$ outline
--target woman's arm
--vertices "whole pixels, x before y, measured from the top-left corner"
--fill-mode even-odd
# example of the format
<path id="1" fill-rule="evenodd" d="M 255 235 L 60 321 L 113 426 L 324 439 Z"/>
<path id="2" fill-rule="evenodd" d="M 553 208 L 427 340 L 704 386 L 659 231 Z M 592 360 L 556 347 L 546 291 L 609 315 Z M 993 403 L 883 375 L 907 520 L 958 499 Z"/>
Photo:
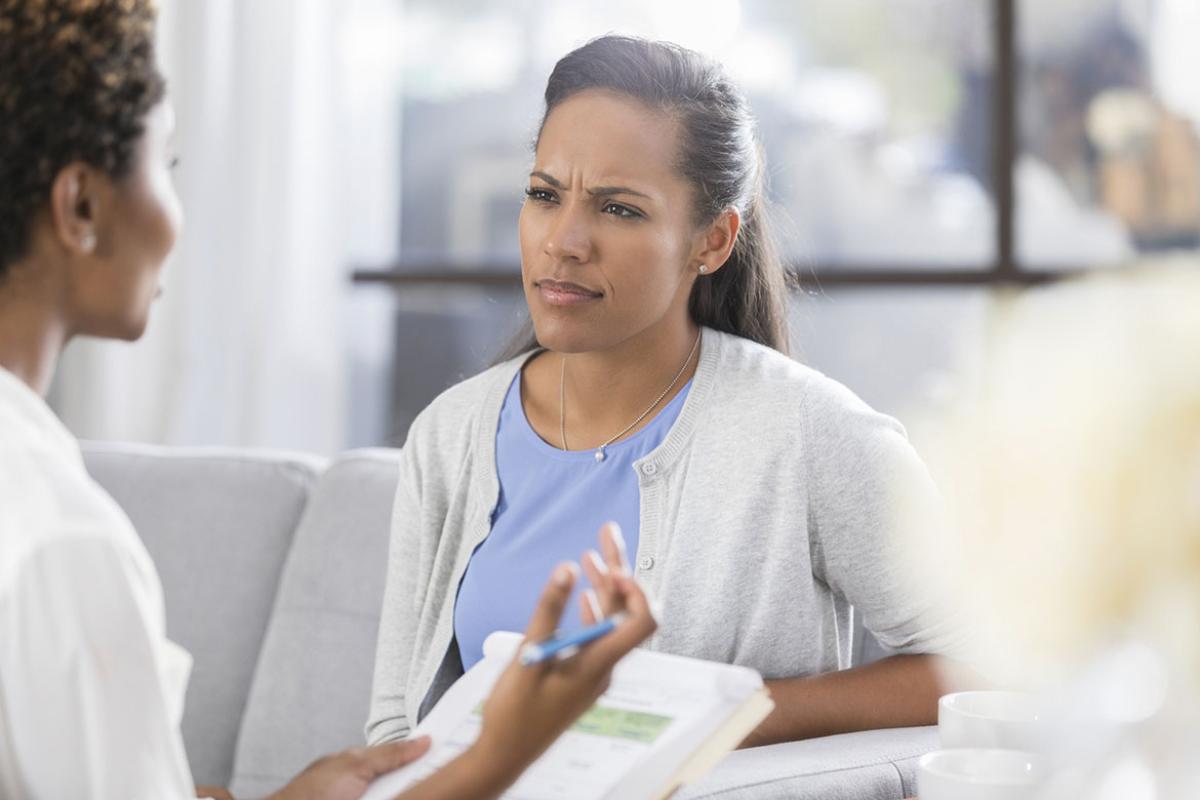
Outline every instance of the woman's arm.
<path id="1" fill-rule="evenodd" d="M 405 691 L 408 667 L 415 639 L 418 611 L 418 573 L 421 568 L 419 533 L 421 514 L 417 454 L 412 435 L 403 452 L 391 522 L 386 583 L 382 604 L 375 657 L 371 701 L 365 733 L 368 744 L 377 744 L 401 739 L 408 735 L 412 724 L 407 718 Z"/>
<path id="2" fill-rule="evenodd" d="M 776 707 L 746 743 L 755 745 L 878 728 L 935 724 L 938 699 L 943 690 L 939 674 L 939 657 L 924 653 L 953 654 L 961 643 L 961 620 L 911 574 L 901 531 L 902 509 L 920 509 L 935 521 L 938 495 L 924 466 L 896 421 L 872 411 L 842 386 L 822 380 L 805 397 L 805 433 L 808 504 L 808 533 L 814 578 L 855 607 L 855 617 L 889 649 L 907 652 L 871 664 L 820 675 L 768 681 Z"/>
<path id="3" fill-rule="evenodd" d="M 896 655 L 861 667 L 810 677 L 766 681 L 776 708 L 741 746 L 750 747 L 869 729 L 936 724 L 938 698 L 942 692 L 937 667 L 937 657 L 926 655 Z"/>

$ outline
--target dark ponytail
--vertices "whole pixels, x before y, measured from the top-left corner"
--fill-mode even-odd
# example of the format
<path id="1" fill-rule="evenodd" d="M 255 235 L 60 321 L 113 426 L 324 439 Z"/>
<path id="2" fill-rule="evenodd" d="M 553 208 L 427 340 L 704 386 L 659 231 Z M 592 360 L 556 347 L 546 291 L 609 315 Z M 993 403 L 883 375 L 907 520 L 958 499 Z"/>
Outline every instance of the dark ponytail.
<path id="1" fill-rule="evenodd" d="M 787 315 L 787 276 L 770 229 L 770 211 L 760 177 L 746 208 L 741 210 L 741 225 L 735 245 L 725 266 L 713 274 L 696 281 L 689 300 L 689 313 L 697 323 L 760 343 L 787 354 L 789 350 Z M 758 159 L 760 174 L 765 166 L 760 152 Z"/>
<path id="2" fill-rule="evenodd" d="M 611 35 L 595 39 L 560 59 L 547 82 L 542 126 L 556 106 L 575 94 L 590 89 L 604 89 L 626 95 L 654 108 L 673 114 L 680 121 L 681 139 L 676 169 L 693 187 L 694 223 L 708 225 L 729 207 L 738 209 L 742 224 L 732 254 L 722 269 L 695 281 L 688 310 L 696 323 L 758 342 L 787 354 L 787 277 L 770 230 L 769 209 L 765 193 L 765 162 L 747 102 L 719 64 L 695 52 L 670 43 Z M 505 355 L 509 358 L 536 346 L 531 323 L 526 325 Z"/>

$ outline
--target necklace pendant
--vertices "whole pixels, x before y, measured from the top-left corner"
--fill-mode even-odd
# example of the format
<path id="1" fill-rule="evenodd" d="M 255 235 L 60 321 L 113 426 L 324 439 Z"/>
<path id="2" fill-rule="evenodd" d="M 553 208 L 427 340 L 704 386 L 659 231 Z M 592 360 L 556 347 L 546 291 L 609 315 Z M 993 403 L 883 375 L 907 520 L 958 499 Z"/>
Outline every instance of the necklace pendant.
<path id="1" fill-rule="evenodd" d="M 603 445 L 595 451 L 594 457 L 597 463 L 605 461 L 606 456 Z"/>

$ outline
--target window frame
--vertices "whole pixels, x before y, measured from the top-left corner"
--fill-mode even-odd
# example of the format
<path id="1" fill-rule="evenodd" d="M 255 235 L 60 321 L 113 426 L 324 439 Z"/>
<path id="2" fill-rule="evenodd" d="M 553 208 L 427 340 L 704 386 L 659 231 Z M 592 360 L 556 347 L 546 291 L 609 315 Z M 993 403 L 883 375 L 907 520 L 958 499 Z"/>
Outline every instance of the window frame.
<path id="1" fill-rule="evenodd" d="M 1015 200 L 1014 170 L 1019 153 L 1018 72 L 1016 0 L 991 0 L 994 88 L 991 106 L 990 158 L 996 221 L 993 233 L 994 259 L 987 267 L 955 267 L 948 269 L 916 269 L 911 266 L 861 265 L 796 265 L 789 268 L 800 287 L 825 288 L 846 286 L 873 287 L 1005 286 L 1043 284 L 1092 271 L 1085 266 L 1022 268 L 1015 254 Z M 432 285 L 512 288 L 520 284 L 519 269 L 512 263 L 477 264 L 425 260 L 400 262 L 384 267 L 363 267 L 352 270 L 352 282 L 359 284 L 384 284 L 393 286 Z"/>

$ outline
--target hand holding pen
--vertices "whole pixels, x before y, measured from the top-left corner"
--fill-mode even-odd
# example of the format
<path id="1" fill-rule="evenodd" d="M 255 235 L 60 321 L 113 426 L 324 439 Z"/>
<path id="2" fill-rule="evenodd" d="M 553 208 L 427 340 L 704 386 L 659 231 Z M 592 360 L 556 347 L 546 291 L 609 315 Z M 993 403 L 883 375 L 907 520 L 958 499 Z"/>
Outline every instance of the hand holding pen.
<path id="1" fill-rule="evenodd" d="M 519 655 L 501 675 L 483 708 L 482 732 L 474 744 L 458 758 L 404 795 L 405 800 L 445 797 L 493 797 L 498 796 L 605 692 L 615 664 L 656 630 L 656 623 L 646 596 L 630 574 L 619 529 L 611 523 L 600 530 L 600 554 L 590 550 L 582 560 L 592 586 L 581 604 L 584 625 L 606 622 L 606 634 L 592 640 L 569 657 L 546 657 L 523 666 Z M 525 631 L 525 646 L 546 646 L 559 624 L 580 572 L 575 564 L 566 563 L 556 566 Z"/>
<path id="2" fill-rule="evenodd" d="M 623 609 L 624 604 L 618 593 L 616 580 L 620 576 L 629 576 L 630 572 L 625 543 L 619 527 L 615 522 L 609 522 L 602 527 L 599 535 L 600 551 L 588 550 L 581 560 L 587 578 L 592 588 L 583 593 L 581 605 L 582 616 L 586 627 L 563 635 L 557 635 L 541 641 L 527 641 L 522 647 L 518 657 L 521 664 L 528 666 L 553 658 L 568 658 L 578 652 L 580 648 L 610 633 L 627 620 L 627 614 Z"/>
<path id="3" fill-rule="evenodd" d="M 593 589 L 585 594 L 582 613 L 584 624 L 593 625 L 606 615 L 612 624 L 610 632 L 584 646 L 571 658 L 551 658 L 524 667 L 517 658 L 502 674 L 483 709 L 483 727 L 475 748 L 473 767 L 494 775 L 493 769 L 510 769 L 504 777 L 513 780 L 606 691 L 614 665 L 656 630 L 656 623 L 645 594 L 630 575 L 619 530 L 611 523 L 600 530 L 600 555 L 591 550 L 582 560 Z M 525 632 L 525 643 L 544 643 L 556 631 L 579 574 L 575 564 L 560 564 L 553 572 Z"/>

